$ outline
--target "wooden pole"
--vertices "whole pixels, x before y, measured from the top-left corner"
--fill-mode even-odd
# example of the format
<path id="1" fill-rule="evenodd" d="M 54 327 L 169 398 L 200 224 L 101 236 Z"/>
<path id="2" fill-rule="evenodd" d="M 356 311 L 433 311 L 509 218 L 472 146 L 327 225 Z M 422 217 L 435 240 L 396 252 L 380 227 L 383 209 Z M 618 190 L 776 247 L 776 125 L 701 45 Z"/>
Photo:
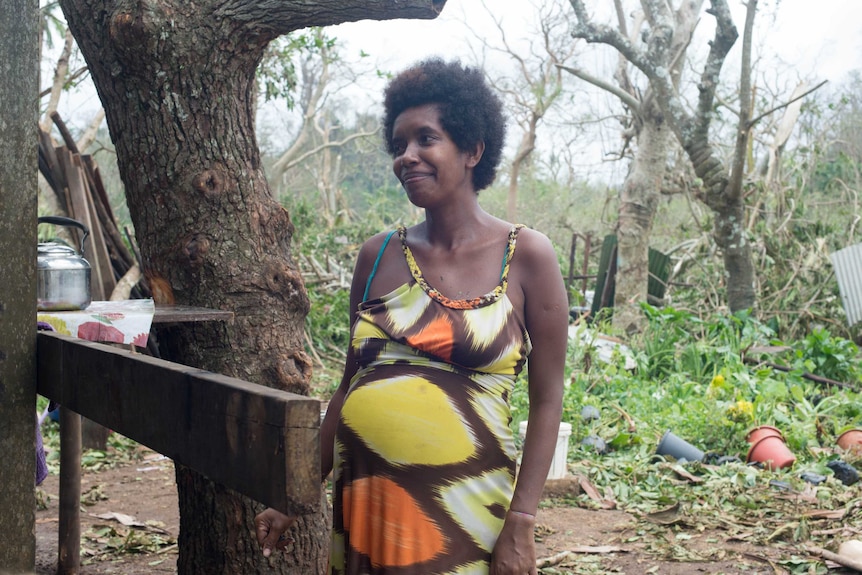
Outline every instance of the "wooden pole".
<path id="1" fill-rule="evenodd" d="M 39 3 L 35 0 L 4 0 L 0 6 L 0 60 L 3 70 L 0 76 L 0 209 L 0 267 L 4 287 L 0 292 L 0 455 L 0 573 L 32 573 L 35 561 L 35 499 L 36 387 L 35 383 L 36 309 L 36 271 L 38 163 L 37 139 L 39 70 L 38 19 Z"/>
<path id="2" fill-rule="evenodd" d="M 587 282 L 588 262 L 591 252 L 591 243 L 592 237 L 589 233 L 585 237 L 585 243 L 583 260 L 582 269 L 582 274 L 583 278 L 582 283 L 582 293 L 586 295 L 587 286 Z"/>
<path id="3" fill-rule="evenodd" d="M 576 232 L 572 234 L 569 258 L 568 275 L 566 285 L 567 289 L 571 289 L 574 277 L 574 267 L 576 251 L 577 238 L 578 234 Z"/>
<path id="4" fill-rule="evenodd" d="M 58 554 L 57 575 L 75 575 L 79 572 L 80 560 L 80 516 L 82 429 L 81 416 L 68 408 L 60 406 L 60 474 L 59 497 Z"/>

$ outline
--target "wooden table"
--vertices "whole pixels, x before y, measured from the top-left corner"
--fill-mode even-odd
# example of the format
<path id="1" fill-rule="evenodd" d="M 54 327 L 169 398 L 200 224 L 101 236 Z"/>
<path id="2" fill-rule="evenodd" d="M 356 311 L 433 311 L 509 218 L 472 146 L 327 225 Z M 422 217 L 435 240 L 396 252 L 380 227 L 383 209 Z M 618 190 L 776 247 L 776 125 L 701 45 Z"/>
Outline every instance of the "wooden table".
<path id="1" fill-rule="evenodd" d="M 317 400 L 82 339 L 41 331 L 37 340 L 37 392 L 61 404 L 61 421 L 58 575 L 77 573 L 80 563 L 81 415 L 85 416 L 159 452 L 243 494 L 285 512 L 309 511 L 319 506 L 319 440 L 320 404 Z M 208 321 L 228 321 L 234 317 L 233 312 L 184 306 L 155 306 L 152 323 L 163 324 Z M 282 464 L 272 464 L 272 457 L 284 457 Z M 153 425 L 153 416 L 161 416 L 162 425 Z"/>

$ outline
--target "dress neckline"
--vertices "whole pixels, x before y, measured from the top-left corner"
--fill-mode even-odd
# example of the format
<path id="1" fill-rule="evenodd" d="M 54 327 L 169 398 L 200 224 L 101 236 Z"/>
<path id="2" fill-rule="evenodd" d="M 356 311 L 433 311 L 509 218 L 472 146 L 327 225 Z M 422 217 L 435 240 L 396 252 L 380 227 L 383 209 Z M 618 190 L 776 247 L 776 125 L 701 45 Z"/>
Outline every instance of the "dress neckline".
<path id="1" fill-rule="evenodd" d="M 457 309 L 472 309 L 484 307 L 495 303 L 505 295 L 508 284 L 508 276 L 511 259 L 514 253 L 518 234 L 524 224 L 516 224 L 510 229 L 503 259 L 499 284 L 494 289 L 483 295 L 468 299 L 451 299 L 441 293 L 427 282 L 412 253 L 406 242 L 407 230 L 405 226 L 399 226 L 397 230 L 408 267 L 414 280 L 430 298 L 447 307 Z"/>

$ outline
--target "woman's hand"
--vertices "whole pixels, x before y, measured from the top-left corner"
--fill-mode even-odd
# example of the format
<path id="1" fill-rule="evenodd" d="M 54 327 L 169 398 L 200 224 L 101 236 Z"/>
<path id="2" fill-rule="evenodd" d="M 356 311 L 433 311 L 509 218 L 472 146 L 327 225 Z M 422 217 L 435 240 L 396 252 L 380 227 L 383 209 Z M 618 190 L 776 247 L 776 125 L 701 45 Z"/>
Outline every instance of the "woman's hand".
<path id="1" fill-rule="evenodd" d="M 268 508 L 256 516 L 254 520 L 257 539 L 263 550 L 264 557 L 269 557 L 273 549 L 282 550 L 286 548 L 292 541 L 286 537 L 285 533 L 297 519 L 294 517 L 290 517 L 270 508 Z"/>
<path id="2" fill-rule="evenodd" d="M 536 557 L 534 535 L 535 517 L 529 514 L 509 511 L 506 516 L 506 520 L 493 550 L 490 568 L 490 575 L 537 575 Z"/>

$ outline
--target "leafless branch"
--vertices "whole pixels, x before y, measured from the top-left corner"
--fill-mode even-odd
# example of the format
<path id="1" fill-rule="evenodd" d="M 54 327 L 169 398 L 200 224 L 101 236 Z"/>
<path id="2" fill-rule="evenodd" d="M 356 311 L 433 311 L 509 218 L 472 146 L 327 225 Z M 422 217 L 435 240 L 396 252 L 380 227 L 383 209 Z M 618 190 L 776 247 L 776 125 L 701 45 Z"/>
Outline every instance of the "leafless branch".
<path id="1" fill-rule="evenodd" d="M 748 0 L 746 8 L 746 17 L 744 25 L 739 94 L 740 102 L 740 111 L 730 178 L 726 193 L 729 201 L 735 201 L 741 192 L 743 175 L 745 167 L 749 136 L 752 100 L 751 85 L 751 69 L 752 37 L 755 17 L 757 9 L 757 0 Z"/>
<path id="2" fill-rule="evenodd" d="M 309 150 L 282 166 L 281 171 L 287 171 L 301 163 L 306 159 L 324 150 L 343 146 L 352 141 L 361 138 L 370 137 L 376 135 L 380 129 L 375 130 L 353 133 L 341 140 L 327 142 Z"/>
<path id="3" fill-rule="evenodd" d="M 619 99 L 635 113 L 640 109 L 640 102 L 631 95 L 618 87 L 577 68 L 558 64 L 557 67 L 593 85 L 614 95 Z"/>
<path id="4" fill-rule="evenodd" d="M 605 25 L 596 24 L 592 22 L 582 0 L 569 0 L 579 23 L 573 27 L 572 37 L 584 39 L 589 43 L 600 43 L 608 45 L 619 51 L 625 58 L 648 76 L 655 75 L 654 66 L 644 51 L 638 49 L 630 39 L 623 35 L 620 31 Z"/>
<path id="5" fill-rule="evenodd" d="M 105 117 L 105 112 L 103 108 L 100 108 L 90 122 L 85 130 L 76 143 L 77 147 L 82 154 L 91 146 L 94 141 L 102 122 Z"/>
<path id="6" fill-rule="evenodd" d="M 815 86 L 782 104 L 778 105 L 759 115 L 748 122 L 748 127 L 751 127 L 765 117 L 773 113 L 790 105 L 794 102 L 803 98 L 820 88 L 828 82 L 828 80 L 823 80 Z"/>
<path id="7" fill-rule="evenodd" d="M 68 76 L 69 61 L 74 43 L 74 39 L 70 30 L 66 29 L 65 41 L 63 49 L 56 63 L 53 79 L 51 87 L 40 94 L 40 98 L 46 95 L 51 94 L 42 120 L 39 127 L 45 132 L 49 132 L 52 126 L 51 113 L 56 111 L 63 88 L 68 81 L 67 74 Z"/>
<path id="8" fill-rule="evenodd" d="M 711 7 L 707 12 L 711 14 L 716 18 L 717 24 L 715 35 L 710 44 L 710 50 L 702 74 L 699 88 L 700 93 L 696 115 L 696 128 L 697 136 L 707 138 L 716 88 L 718 86 L 721 69 L 728 53 L 738 37 L 738 33 L 733 23 L 726 0 L 712 0 Z"/>

